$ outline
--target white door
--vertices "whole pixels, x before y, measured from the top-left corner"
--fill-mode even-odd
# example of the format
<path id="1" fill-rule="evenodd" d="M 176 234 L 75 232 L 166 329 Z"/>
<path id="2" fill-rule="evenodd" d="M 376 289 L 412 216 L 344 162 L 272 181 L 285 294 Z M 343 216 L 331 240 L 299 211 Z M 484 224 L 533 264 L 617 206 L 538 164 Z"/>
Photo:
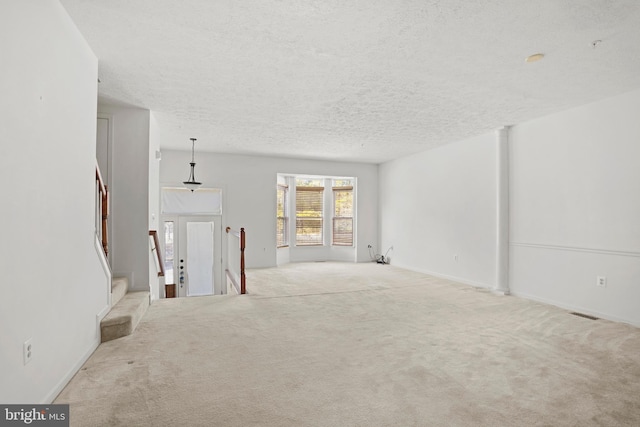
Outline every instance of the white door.
<path id="1" fill-rule="evenodd" d="M 174 264 L 177 286 L 177 297 L 222 294 L 222 287 L 221 220 L 221 216 L 178 216 L 177 242 L 178 252 L 174 259 Z"/>

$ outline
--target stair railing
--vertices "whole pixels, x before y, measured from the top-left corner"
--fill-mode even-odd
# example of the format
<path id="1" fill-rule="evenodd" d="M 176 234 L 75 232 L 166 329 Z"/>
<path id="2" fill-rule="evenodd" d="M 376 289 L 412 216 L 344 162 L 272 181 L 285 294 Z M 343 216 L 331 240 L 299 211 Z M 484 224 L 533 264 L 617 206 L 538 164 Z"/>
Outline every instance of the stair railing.
<path id="1" fill-rule="evenodd" d="M 158 237 L 157 230 L 149 230 L 151 250 L 154 254 L 154 259 L 156 264 L 157 274 L 159 278 L 165 275 L 164 266 L 162 258 L 160 251 L 160 246 Z"/>
<path id="2" fill-rule="evenodd" d="M 244 253 L 245 249 L 245 231 L 242 227 L 240 231 L 232 230 L 230 227 L 226 227 L 226 232 L 230 237 L 228 241 L 228 251 L 226 275 L 229 280 L 238 294 L 246 294 L 246 286 L 245 263 Z"/>
<path id="3" fill-rule="evenodd" d="M 107 223 L 109 212 L 109 195 L 106 184 L 105 186 L 98 164 L 96 166 L 96 230 L 103 249 L 104 253 L 107 258 L 109 253 L 108 240 L 108 221 Z"/>

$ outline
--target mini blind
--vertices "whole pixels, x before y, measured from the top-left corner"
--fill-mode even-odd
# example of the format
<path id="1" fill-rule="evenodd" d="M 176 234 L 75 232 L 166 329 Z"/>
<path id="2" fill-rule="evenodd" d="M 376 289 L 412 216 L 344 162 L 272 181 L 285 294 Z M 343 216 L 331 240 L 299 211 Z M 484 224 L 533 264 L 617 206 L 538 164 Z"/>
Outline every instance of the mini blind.
<path id="1" fill-rule="evenodd" d="M 301 246 L 310 245 L 323 245 L 323 201 L 324 187 L 304 187 L 298 186 L 296 189 L 296 244 Z"/>
<path id="2" fill-rule="evenodd" d="M 353 186 L 344 186 L 342 187 L 333 187 L 334 213 L 332 228 L 332 244 L 340 246 L 353 246 Z"/>

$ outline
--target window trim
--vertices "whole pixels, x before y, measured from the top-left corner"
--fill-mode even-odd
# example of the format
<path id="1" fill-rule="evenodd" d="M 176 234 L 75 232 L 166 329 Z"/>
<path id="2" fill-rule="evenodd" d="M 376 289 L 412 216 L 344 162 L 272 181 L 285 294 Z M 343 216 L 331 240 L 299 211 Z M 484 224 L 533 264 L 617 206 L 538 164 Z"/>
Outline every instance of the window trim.
<path id="1" fill-rule="evenodd" d="M 283 210 L 284 216 L 279 216 L 276 212 L 276 248 L 284 248 L 289 247 L 290 243 L 289 228 L 289 186 L 285 184 L 277 184 L 277 191 L 283 190 Z M 280 245 L 278 243 L 279 234 L 278 231 L 278 223 L 281 219 L 283 222 L 283 232 L 282 230 L 283 238 L 282 238 L 284 244 Z"/>
<path id="2" fill-rule="evenodd" d="M 333 211 L 331 233 L 331 245 L 341 247 L 354 247 L 354 217 L 353 213 L 354 207 L 354 194 L 353 190 L 354 188 L 353 184 L 348 186 L 336 186 L 332 187 L 332 209 Z M 351 197 L 352 209 L 351 216 L 336 216 L 336 200 L 337 202 L 336 192 L 347 192 L 347 191 L 351 193 Z M 336 220 L 351 220 L 351 234 L 349 243 L 344 243 L 336 242 Z"/>

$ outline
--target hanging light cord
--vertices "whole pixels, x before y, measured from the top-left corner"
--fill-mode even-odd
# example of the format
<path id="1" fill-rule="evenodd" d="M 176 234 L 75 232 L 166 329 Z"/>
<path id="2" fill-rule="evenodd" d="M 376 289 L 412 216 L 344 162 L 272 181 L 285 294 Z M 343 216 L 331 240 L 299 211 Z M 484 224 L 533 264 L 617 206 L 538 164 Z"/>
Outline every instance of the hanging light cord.
<path id="1" fill-rule="evenodd" d="M 195 180 L 195 164 L 196 166 L 194 154 L 195 148 L 194 149 L 196 138 L 189 138 L 192 142 L 192 159 L 190 163 L 190 173 L 188 181 L 182 182 L 193 192 L 194 189 L 201 185 L 201 183 Z"/>
<path id="2" fill-rule="evenodd" d="M 192 159 L 191 163 L 194 164 L 195 164 L 194 159 L 194 146 L 196 139 L 197 138 L 190 138 L 192 142 Z"/>

